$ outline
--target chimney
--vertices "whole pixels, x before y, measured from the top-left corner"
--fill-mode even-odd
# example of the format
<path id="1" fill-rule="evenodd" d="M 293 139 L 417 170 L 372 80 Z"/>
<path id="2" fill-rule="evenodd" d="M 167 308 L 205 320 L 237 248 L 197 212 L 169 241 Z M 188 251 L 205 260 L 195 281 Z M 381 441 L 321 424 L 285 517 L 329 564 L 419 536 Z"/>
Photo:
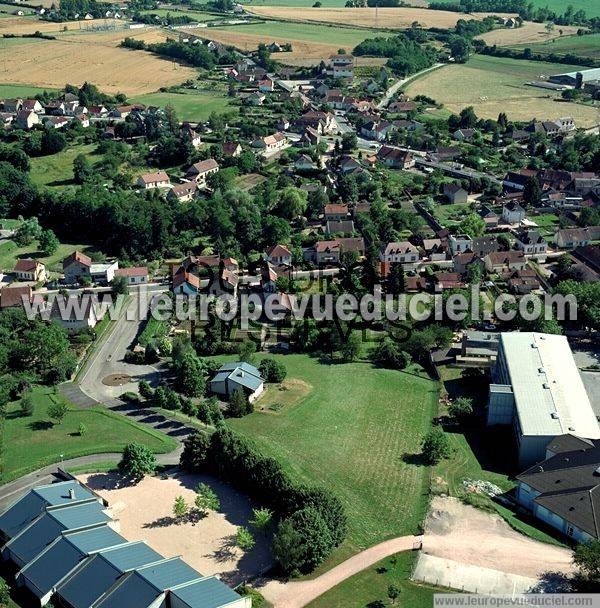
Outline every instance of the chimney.
<path id="1" fill-rule="evenodd" d="M 74 500 L 75 498 L 75 490 L 74 488 L 70 488 L 69 491 L 69 499 Z"/>

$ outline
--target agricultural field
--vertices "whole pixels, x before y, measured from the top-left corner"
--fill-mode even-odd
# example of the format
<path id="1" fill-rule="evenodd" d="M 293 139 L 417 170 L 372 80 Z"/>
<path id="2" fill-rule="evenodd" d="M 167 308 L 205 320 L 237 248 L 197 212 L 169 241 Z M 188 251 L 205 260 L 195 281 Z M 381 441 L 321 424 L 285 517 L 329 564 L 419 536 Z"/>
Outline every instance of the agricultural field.
<path id="1" fill-rule="evenodd" d="M 179 9 L 174 7 L 175 8 L 161 8 L 150 10 L 144 10 L 139 12 L 142 14 L 152 14 L 164 17 L 168 15 L 175 17 L 186 16 L 196 20 L 199 22 L 205 22 L 221 18 L 223 18 L 223 15 L 201 11 Z"/>
<path id="2" fill-rule="evenodd" d="M 340 559 L 383 540 L 400 535 L 415 533 L 427 507 L 428 469 L 415 462 L 414 455 L 419 453 L 422 439 L 429 427 L 437 405 L 438 384 L 427 378 L 418 367 L 405 372 L 375 368 L 370 364 L 360 362 L 328 365 L 306 355 L 287 355 L 277 357 L 288 367 L 287 382 L 301 382 L 308 391 L 298 390 L 299 397 L 295 404 L 285 399 L 278 408 L 267 392 L 270 407 L 264 412 L 258 411 L 242 419 L 228 421 L 232 427 L 255 440 L 266 453 L 277 458 L 293 477 L 303 482 L 320 484 L 333 490 L 346 506 L 349 519 L 349 534 L 346 542 L 335 558 Z M 260 399 L 255 406 L 261 408 Z"/>
<path id="3" fill-rule="evenodd" d="M 501 46 L 526 45 L 529 46 L 576 35 L 578 28 L 573 26 L 558 26 L 549 32 L 543 23 L 525 22 L 521 28 L 499 28 L 476 37 L 476 38 L 484 41 L 490 46 L 496 45 Z"/>
<path id="4" fill-rule="evenodd" d="M 34 83 L 38 88 L 57 89 L 64 87 L 66 82 L 80 86 L 85 81 L 92 82 L 107 93 L 123 92 L 129 95 L 138 95 L 155 91 L 161 87 L 171 86 L 196 77 L 196 70 L 145 52 L 133 51 L 117 46 L 127 34 L 148 42 L 166 39 L 165 33 L 153 29 L 139 33 L 131 33 L 123 31 L 100 31 L 96 32 L 76 31 L 57 34 L 57 40 L 20 39 L 11 41 L 11 61 L 0 62 L 0 83 L 30 85 Z M 0 20 L 0 36 L 1 30 L 6 20 Z M 35 25 L 45 24 L 36 20 Z"/>
<path id="5" fill-rule="evenodd" d="M 467 64 L 446 66 L 412 81 L 406 88 L 406 93 L 412 97 L 420 94 L 429 96 L 444 104 L 446 108 L 456 113 L 468 106 L 473 106 L 480 117 L 496 119 L 500 112 L 506 112 L 509 118 L 513 120 L 526 121 L 534 118 L 550 120 L 565 116 L 573 116 L 579 126 L 588 127 L 596 125 L 598 120 L 598 110 L 594 107 L 562 102 L 559 94 L 543 89 L 527 86 L 525 82 L 538 80 L 542 76 L 578 70 L 581 66 L 574 66 L 474 55 Z"/>
<path id="6" fill-rule="evenodd" d="M 575 54 L 582 57 L 589 57 L 596 60 L 600 59 L 600 34 L 589 34 L 581 36 L 575 36 L 563 37 L 548 41 L 534 44 L 526 45 L 519 42 L 515 44 L 513 48 L 520 49 L 528 47 L 535 53 L 552 54 Z"/>
<path id="7" fill-rule="evenodd" d="M 51 186 L 63 187 L 73 184 L 73 162 L 76 156 L 80 154 L 85 154 L 92 163 L 96 162 L 100 157 L 94 154 L 96 148 L 96 144 L 89 144 L 85 145 L 69 146 L 64 150 L 56 154 L 31 158 L 31 165 L 30 176 L 33 182 L 39 186 Z"/>
<path id="8" fill-rule="evenodd" d="M 77 409 L 67 403 L 69 410 L 60 424 L 50 422 L 47 409 L 52 402 L 64 401 L 63 397 L 51 389 L 37 386 L 32 393 L 34 412 L 32 416 L 22 416 L 18 401 L 8 405 L 5 417 L 2 422 L 4 428 L 3 441 L 1 482 L 5 483 L 30 471 L 55 462 L 59 453 L 65 459 L 88 454 L 120 452 L 127 443 L 134 442 L 145 444 L 156 452 L 164 453 L 173 450 L 176 446 L 175 442 L 167 436 L 139 425 L 119 415 L 109 412 L 103 408 Z M 80 424 L 85 425 L 85 434 L 79 435 L 79 429 Z"/>
<path id="9" fill-rule="evenodd" d="M 170 103 L 175 109 L 180 119 L 193 122 L 206 121 L 212 112 L 223 113 L 221 112 L 232 111 L 237 112 L 239 108 L 230 105 L 230 98 L 226 97 L 226 94 L 215 91 L 207 91 L 181 90 L 181 92 L 174 93 L 168 92 L 161 92 L 151 93 L 135 97 L 133 101 L 139 103 L 164 107 Z"/>
<path id="10" fill-rule="evenodd" d="M 582 10 L 586 13 L 587 17 L 596 17 L 600 16 L 600 4 L 594 1 L 586 0 L 531 0 L 531 2 L 535 7 L 542 8 L 546 7 L 560 14 L 563 13 L 568 5 L 572 5 L 575 11 Z M 453 4 L 457 0 L 435 0 Z"/>
<path id="11" fill-rule="evenodd" d="M 8 84 L 0 84 L 0 98 L 4 99 L 9 98 L 25 98 L 32 97 L 45 91 L 50 91 L 54 89 L 42 88 L 28 85 Z M 3 47 L 0 43 L 0 51 Z"/>
<path id="12" fill-rule="evenodd" d="M 297 7 L 258 6 L 246 6 L 247 10 L 259 16 L 282 20 L 341 24 L 347 26 L 354 26 L 393 29 L 400 29 L 409 28 L 415 21 L 425 28 L 435 27 L 442 28 L 454 27 L 457 21 L 465 16 L 459 13 L 448 11 L 438 11 L 416 8 L 326 8 L 303 8 L 299 11 Z M 469 18 L 482 19 L 489 13 L 473 13 Z"/>

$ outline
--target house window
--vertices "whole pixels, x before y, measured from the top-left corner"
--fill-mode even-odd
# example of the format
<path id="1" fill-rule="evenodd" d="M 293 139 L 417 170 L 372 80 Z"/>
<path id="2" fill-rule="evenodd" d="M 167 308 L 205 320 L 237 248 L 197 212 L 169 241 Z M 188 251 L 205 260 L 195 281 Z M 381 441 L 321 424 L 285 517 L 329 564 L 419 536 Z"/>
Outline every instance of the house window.
<path id="1" fill-rule="evenodd" d="M 568 536 L 572 537 L 574 533 L 574 529 L 573 526 L 569 525 L 567 526 L 567 530 L 566 532 Z"/>

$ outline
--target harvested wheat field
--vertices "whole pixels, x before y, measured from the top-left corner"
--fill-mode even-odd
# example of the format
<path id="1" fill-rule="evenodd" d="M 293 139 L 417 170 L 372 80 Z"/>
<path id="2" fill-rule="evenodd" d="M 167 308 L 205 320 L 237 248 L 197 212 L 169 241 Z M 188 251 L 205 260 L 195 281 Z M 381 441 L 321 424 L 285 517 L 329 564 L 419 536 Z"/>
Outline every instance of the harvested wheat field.
<path id="1" fill-rule="evenodd" d="M 551 31 L 547 31 L 544 24 L 529 22 L 525 22 L 522 27 L 510 29 L 508 28 L 502 28 L 477 36 L 477 39 L 485 41 L 487 45 L 508 46 L 543 42 L 566 36 L 576 35 L 578 28 L 573 26 L 562 26 Z"/>
<path id="2" fill-rule="evenodd" d="M 53 22 L 40 20 L 36 17 L 8 17 L 0 20 L 0 35 L 8 33 L 19 35 L 28 34 L 32 34 L 37 31 L 48 34 L 66 31 L 85 31 L 100 27 L 100 26 L 123 27 L 122 21 L 107 19 L 92 21 L 70 21 L 57 23 Z"/>
<path id="3" fill-rule="evenodd" d="M 235 536 L 239 526 L 251 527 L 247 521 L 252 518 L 252 507 L 257 507 L 226 483 L 208 477 L 193 475 L 179 475 L 171 477 L 146 477 L 136 485 L 127 484 L 116 472 L 82 475 L 78 478 L 108 501 L 112 516 L 118 521 L 120 534 L 130 541 L 145 540 L 148 545 L 167 558 L 181 556 L 186 562 L 204 575 L 219 575 L 225 582 L 234 585 L 257 575 L 272 565 L 268 536 L 262 533 L 255 533 L 256 546 L 246 554 L 235 546 Z M 182 496 L 188 505 L 194 507 L 195 487 L 201 482 L 209 484 L 220 499 L 220 508 L 218 512 L 210 511 L 204 518 L 193 513 L 178 519 L 173 516 L 173 505 L 176 497 Z"/>
<path id="4" fill-rule="evenodd" d="M 112 32 L 62 34 L 57 40 L 23 39 L 11 46 L 11 61 L 0 63 L 0 82 L 15 84 L 34 84 L 42 88 L 62 88 L 67 83 L 79 85 L 86 81 L 92 82 L 107 93 L 123 92 L 129 95 L 138 95 L 154 91 L 161 87 L 178 84 L 197 75 L 195 70 L 144 52 L 125 49 L 118 46 L 124 35 L 124 31 Z M 157 31 L 149 31 L 135 37 L 150 41 L 164 39 L 164 35 Z"/>
<path id="5" fill-rule="evenodd" d="M 465 18 L 464 14 L 448 11 L 442 11 L 408 7 L 398 8 L 342 8 L 308 8 L 286 7 L 258 7 L 245 6 L 247 11 L 260 16 L 291 21 L 303 21 L 342 24 L 351 26 L 372 27 L 399 29 L 409 28 L 416 21 L 423 27 L 427 28 L 431 27 L 446 28 L 454 27 L 457 21 Z M 472 19 L 482 19 L 491 13 L 473 13 L 468 16 Z"/>

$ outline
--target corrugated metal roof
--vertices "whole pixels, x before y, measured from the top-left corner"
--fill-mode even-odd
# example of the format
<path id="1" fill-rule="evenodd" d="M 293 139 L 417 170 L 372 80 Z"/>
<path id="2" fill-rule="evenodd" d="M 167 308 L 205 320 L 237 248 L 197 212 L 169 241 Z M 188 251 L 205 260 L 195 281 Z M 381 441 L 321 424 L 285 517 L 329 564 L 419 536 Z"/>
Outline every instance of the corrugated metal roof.
<path id="1" fill-rule="evenodd" d="M 237 369 L 231 373 L 228 379 L 232 382 L 240 385 L 250 389 L 253 391 L 259 388 L 264 381 L 259 377 L 246 372 L 240 369 Z"/>
<path id="2" fill-rule="evenodd" d="M 133 572 L 124 579 L 104 600 L 97 604 L 96 608 L 147 608 L 163 593 L 151 585 L 135 572 Z"/>
<path id="3" fill-rule="evenodd" d="M 32 491 L 36 494 L 43 498 L 49 506 L 54 506 L 61 505 L 91 498 L 95 498 L 93 493 L 76 481 L 70 480 L 63 482 L 55 483 L 37 487 Z M 69 496 L 72 489 L 74 497 Z"/>
<path id="4" fill-rule="evenodd" d="M 152 549 L 143 542 L 134 542 L 123 546 L 104 551 L 99 554 L 102 558 L 122 572 L 135 569 L 160 560 L 164 559 L 161 555 Z"/>
<path id="5" fill-rule="evenodd" d="M 55 520 L 47 514 L 44 514 L 19 535 L 12 540 L 9 545 L 11 553 L 19 559 L 24 564 L 28 563 L 35 557 L 49 544 L 59 536 L 64 528 Z"/>
<path id="6" fill-rule="evenodd" d="M 210 577 L 194 582 L 171 591 L 171 593 L 191 608 L 219 608 L 240 600 L 240 596 L 222 582 L 214 577 Z"/>
<path id="7" fill-rule="evenodd" d="M 525 332 L 508 332 L 502 334 L 501 339 L 514 396 L 519 421 L 523 435 L 554 436 L 570 433 L 592 439 L 600 438 L 600 429 L 572 355 L 566 336 Z"/>
<path id="8" fill-rule="evenodd" d="M 160 590 L 164 590 L 202 578 L 202 575 L 179 558 L 174 558 L 160 563 L 142 568 L 138 570 L 139 574 Z"/>
<path id="9" fill-rule="evenodd" d="M 109 526 L 105 524 L 92 529 L 66 534 L 65 539 L 82 552 L 88 553 L 116 546 L 127 542 L 125 539 Z"/>
<path id="10" fill-rule="evenodd" d="M 224 363 L 219 369 L 219 371 L 232 371 L 239 368 L 248 373 L 258 376 L 260 376 L 259 370 L 254 366 L 245 362 L 234 362 Z"/>
<path id="11" fill-rule="evenodd" d="M 46 503 L 42 498 L 33 492 L 29 492 L 6 510 L 0 517 L 0 529 L 8 538 L 12 538 L 21 531 L 43 512 Z"/>
<path id="12" fill-rule="evenodd" d="M 72 506 L 66 505 L 48 512 L 48 514 L 61 524 L 65 530 L 80 528 L 100 523 L 112 521 L 110 517 L 104 511 L 105 507 L 96 501 Z"/>

